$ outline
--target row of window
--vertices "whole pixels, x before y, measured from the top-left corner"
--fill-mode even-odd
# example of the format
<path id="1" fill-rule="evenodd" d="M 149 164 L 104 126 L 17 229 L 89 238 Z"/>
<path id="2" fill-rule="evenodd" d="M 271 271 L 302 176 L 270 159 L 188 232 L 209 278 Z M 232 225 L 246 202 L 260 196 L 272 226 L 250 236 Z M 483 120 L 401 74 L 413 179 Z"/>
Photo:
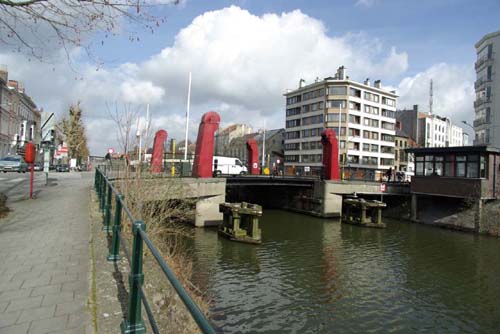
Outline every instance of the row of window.
<path id="1" fill-rule="evenodd" d="M 315 128 L 313 129 L 308 129 L 300 131 L 290 131 L 285 133 L 285 139 L 294 139 L 312 137 L 317 136 L 321 136 L 322 128 Z M 375 140 L 379 140 L 379 133 L 374 131 L 363 130 L 363 138 Z M 361 137 L 361 130 L 357 129 L 349 128 L 348 137 Z M 388 142 L 395 142 L 394 135 L 382 134 L 380 136 L 380 140 Z M 346 136 L 346 127 L 340 127 L 340 136 Z M 333 129 L 336 133 L 337 136 L 339 136 L 339 131 L 338 127 L 334 127 Z"/>
<path id="2" fill-rule="evenodd" d="M 308 154 L 304 155 L 285 155 L 285 161 L 290 162 L 315 163 L 322 162 L 322 154 Z M 371 157 L 365 156 L 361 157 L 358 155 L 347 155 L 347 160 L 343 163 L 354 164 L 360 164 L 370 166 L 378 166 L 378 157 Z M 387 166 L 393 166 L 395 160 L 391 159 L 381 158 L 380 161 L 380 165 Z"/>
<path id="3" fill-rule="evenodd" d="M 302 94 L 287 98 L 286 103 L 288 105 L 297 103 L 311 99 L 321 97 L 325 95 L 325 89 L 321 88 L 313 91 L 307 92 Z M 326 89 L 326 93 L 329 95 L 347 95 L 347 86 L 331 86 Z M 380 101 L 380 95 L 368 92 L 364 92 L 364 99 L 372 102 L 379 103 Z M 391 106 L 395 106 L 395 100 L 387 97 L 382 97 L 382 104 Z M 353 88 L 349 88 L 349 95 L 355 97 L 361 98 L 361 91 L 357 89 Z"/>
<path id="4" fill-rule="evenodd" d="M 427 176 L 431 175 L 451 177 L 482 178 L 486 177 L 486 160 L 484 155 L 474 154 L 461 155 L 449 154 L 447 155 L 416 155 L 415 160 L 416 169 L 415 171 L 416 175 L 423 176 Z"/>

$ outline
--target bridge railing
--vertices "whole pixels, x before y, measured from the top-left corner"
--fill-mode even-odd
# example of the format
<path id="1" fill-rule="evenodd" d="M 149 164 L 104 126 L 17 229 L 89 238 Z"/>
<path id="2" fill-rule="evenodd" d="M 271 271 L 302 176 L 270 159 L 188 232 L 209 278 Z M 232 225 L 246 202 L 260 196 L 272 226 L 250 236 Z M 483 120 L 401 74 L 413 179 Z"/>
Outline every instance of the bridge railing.
<path id="1" fill-rule="evenodd" d="M 120 250 L 122 248 L 130 266 L 128 312 L 125 319 L 121 324 L 121 333 L 146 333 L 146 328 L 142 319 L 142 306 L 144 306 L 149 322 L 154 333 L 160 333 L 159 329 L 143 289 L 144 275 L 142 268 L 143 264 L 143 245 L 146 244 L 157 263 L 203 333 L 216 333 L 208 320 L 184 288 L 169 266 L 165 262 L 157 248 L 153 243 L 146 232 L 146 224 L 142 221 L 135 219 L 125 202 L 124 197 L 114 186 L 112 180 L 105 174 L 110 172 L 107 166 L 100 166 L 96 168 L 94 186 L 99 202 L 99 210 L 104 214 L 103 229 L 107 233 L 112 232 L 112 239 L 107 260 L 113 262 L 121 259 Z M 133 240 L 131 252 L 127 247 L 122 234 L 122 224 L 128 219 L 132 227 Z M 115 210 L 113 223 L 111 227 L 113 197 L 115 202 Z M 125 212 L 125 220 L 122 216 L 122 212 Z"/>

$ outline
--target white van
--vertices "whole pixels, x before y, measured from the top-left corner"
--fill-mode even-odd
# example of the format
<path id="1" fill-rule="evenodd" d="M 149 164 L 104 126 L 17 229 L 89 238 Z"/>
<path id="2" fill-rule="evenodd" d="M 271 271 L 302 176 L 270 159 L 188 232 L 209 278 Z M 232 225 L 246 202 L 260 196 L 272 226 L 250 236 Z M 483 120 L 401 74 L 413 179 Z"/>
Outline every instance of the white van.
<path id="1" fill-rule="evenodd" d="M 244 164 L 237 158 L 231 157 L 213 156 L 213 162 L 212 171 L 215 176 L 223 175 L 246 175 L 248 171 L 246 166 L 242 165 Z"/>

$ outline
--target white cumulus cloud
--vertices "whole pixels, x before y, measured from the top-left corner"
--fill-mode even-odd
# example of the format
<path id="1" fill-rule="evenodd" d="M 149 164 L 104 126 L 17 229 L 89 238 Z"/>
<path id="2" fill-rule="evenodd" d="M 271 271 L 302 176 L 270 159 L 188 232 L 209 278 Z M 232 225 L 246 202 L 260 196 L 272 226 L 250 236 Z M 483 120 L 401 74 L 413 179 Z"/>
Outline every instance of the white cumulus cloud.
<path id="1" fill-rule="evenodd" d="M 8 64 L 11 76 L 24 81 L 27 89 L 39 106 L 62 115 L 71 103 L 81 99 L 84 111 L 91 152 L 95 154 L 102 154 L 115 138 L 116 126 L 111 122 L 105 103 L 133 103 L 145 113 L 145 104 L 150 102 L 154 128 L 167 130 L 170 138 L 183 139 L 188 85 L 188 73 L 192 71 L 190 139 L 195 139 L 198 124 L 203 113 L 213 109 L 221 114 L 222 126 L 240 121 L 260 129 L 265 123 L 267 128 L 284 127 L 284 91 L 289 88 L 296 88 L 301 77 L 308 83 L 334 75 L 339 66 L 344 65 L 351 79 L 361 81 L 368 77 L 373 81 L 379 79 L 396 87 L 400 96 L 400 106 L 417 104 L 426 105 L 429 79 L 433 77 L 435 84 L 435 111 L 446 116 L 451 114 L 463 117 L 471 112 L 473 72 L 458 66 L 440 64 L 414 76 L 405 78 L 400 84 L 393 83 L 408 70 L 408 54 L 394 46 L 387 46 L 376 37 L 357 32 L 336 36 L 333 28 L 327 29 L 322 22 L 297 10 L 280 14 L 270 13 L 259 16 L 235 6 L 201 14 L 178 32 L 173 43 L 143 62 L 122 64 L 115 67 L 108 66 L 97 71 L 94 66 L 79 63 L 77 75 L 69 69 L 61 66 L 54 72 L 51 67 L 36 63 L 30 63 L 0 51 L 0 63 Z M 65 62 L 63 52 L 60 63 Z"/>

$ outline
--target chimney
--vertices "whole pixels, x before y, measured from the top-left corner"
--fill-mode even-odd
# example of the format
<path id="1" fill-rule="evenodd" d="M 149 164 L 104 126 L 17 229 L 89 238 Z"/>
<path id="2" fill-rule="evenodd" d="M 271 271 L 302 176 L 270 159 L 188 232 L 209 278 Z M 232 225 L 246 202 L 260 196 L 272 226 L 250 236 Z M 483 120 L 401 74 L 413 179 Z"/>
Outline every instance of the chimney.
<path id="1" fill-rule="evenodd" d="M 374 87 L 377 88 L 381 88 L 381 80 L 378 80 L 374 81 Z"/>
<path id="2" fill-rule="evenodd" d="M 346 73 L 345 68 L 343 65 L 339 67 L 337 71 L 337 75 L 339 80 L 345 80 L 345 75 Z"/>
<path id="3" fill-rule="evenodd" d="M 299 88 L 301 88 L 305 86 L 305 80 L 304 79 L 300 79 L 299 82 Z"/>
<path id="4" fill-rule="evenodd" d="M 413 105 L 413 111 L 414 111 L 418 112 L 418 105 Z"/>
<path id="5" fill-rule="evenodd" d="M 370 80 L 368 77 L 364 82 L 365 85 L 370 86 Z"/>

